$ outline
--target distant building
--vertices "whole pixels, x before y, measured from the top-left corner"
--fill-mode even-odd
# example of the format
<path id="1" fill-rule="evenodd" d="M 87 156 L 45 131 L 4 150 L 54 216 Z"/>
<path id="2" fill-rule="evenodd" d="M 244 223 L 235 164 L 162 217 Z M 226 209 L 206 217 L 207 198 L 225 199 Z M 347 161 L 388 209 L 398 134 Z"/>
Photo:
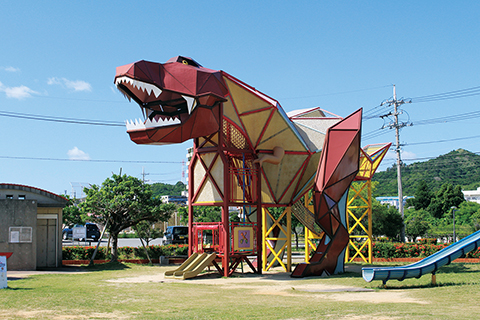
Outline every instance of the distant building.
<path id="1" fill-rule="evenodd" d="M 377 202 L 378 201 L 382 204 L 387 204 L 396 208 L 397 210 L 399 207 L 399 201 L 398 197 L 391 196 L 388 196 L 384 197 L 376 197 Z M 403 205 L 405 208 L 407 199 L 414 198 L 413 196 L 404 196 L 403 199 Z"/>
<path id="2" fill-rule="evenodd" d="M 184 195 L 178 196 L 165 195 L 160 197 L 163 203 L 172 203 L 183 206 L 187 204 L 188 198 L 188 197 Z"/>
<path id="3" fill-rule="evenodd" d="M 480 187 L 476 189 L 478 190 L 466 190 L 462 191 L 464 195 L 464 197 L 466 201 L 475 202 L 480 204 Z"/>

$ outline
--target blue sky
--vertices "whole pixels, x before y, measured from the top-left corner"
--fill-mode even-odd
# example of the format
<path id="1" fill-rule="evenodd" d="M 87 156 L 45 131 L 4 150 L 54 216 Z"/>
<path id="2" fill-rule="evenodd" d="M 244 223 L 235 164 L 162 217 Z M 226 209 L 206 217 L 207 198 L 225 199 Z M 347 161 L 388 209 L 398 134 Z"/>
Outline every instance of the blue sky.
<path id="1" fill-rule="evenodd" d="M 80 184 L 98 184 L 121 169 L 123 173 L 140 177 L 143 169 L 151 182 L 175 183 L 182 179 L 182 165 L 189 142 L 180 145 L 160 146 L 139 146 L 131 142 L 124 127 L 117 125 L 140 116 L 139 107 L 124 98 L 112 85 L 116 67 L 139 60 L 163 62 L 176 55 L 190 56 L 205 67 L 223 70 L 278 100 L 286 111 L 317 106 L 345 117 L 362 106 L 367 115 L 377 115 L 390 111 L 379 104 L 392 96 L 392 84 L 396 85 L 398 98 L 414 98 L 413 103 L 403 105 L 402 120 L 413 122 L 413 126 L 402 129 L 403 156 L 407 163 L 441 155 L 462 147 L 473 152 L 480 152 L 478 95 L 474 89 L 468 97 L 422 102 L 415 98 L 480 86 L 480 23 L 480 3 L 473 1 L 369 1 L 291 1 L 137 1 L 96 2 L 92 1 L 1 1 L 0 20 L 0 129 L 0 182 L 30 185 L 60 194 L 80 191 Z M 364 121 L 362 145 L 395 141 L 394 131 L 380 128 L 385 123 L 378 116 Z M 115 126 L 78 124 L 21 118 L 34 116 L 49 120 L 56 118 L 96 121 Z M 382 170 L 394 164 L 391 158 L 384 160 Z"/>

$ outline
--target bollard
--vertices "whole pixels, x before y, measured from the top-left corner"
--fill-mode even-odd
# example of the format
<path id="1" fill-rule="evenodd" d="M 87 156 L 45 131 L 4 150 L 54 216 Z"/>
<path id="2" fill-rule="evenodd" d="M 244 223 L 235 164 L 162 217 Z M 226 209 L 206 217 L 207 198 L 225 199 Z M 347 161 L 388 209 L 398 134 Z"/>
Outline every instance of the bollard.
<path id="1" fill-rule="evenodd" d="M 0 289 L 3 289 L 8 287 L 7 278 L 7 257 L 2 255 L 1 257 L 0 255 Z"/>

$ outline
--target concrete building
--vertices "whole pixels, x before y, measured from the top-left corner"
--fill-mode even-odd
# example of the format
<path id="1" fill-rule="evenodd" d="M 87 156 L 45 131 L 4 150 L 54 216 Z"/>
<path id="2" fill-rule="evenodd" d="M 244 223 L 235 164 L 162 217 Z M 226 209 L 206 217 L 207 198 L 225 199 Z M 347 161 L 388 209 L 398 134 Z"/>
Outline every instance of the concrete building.
<path id="1" fill-rule="evenodd" d="M 167 195 L 163 195 L 165 196 L 161 196 L 161 198 L 162 202 L 168 204 L 168 203 L 172 203 L 183 206 L 187 205 L 188 197 L 188 195 L 175 196 Z"/>
<path id="2" fill-rule="evenodd" d="M 387 204 L 396 208 L 397 210 L 399 207 L 399 201 L 398 197 L 390 196 L 384 196 L 374 198 L 382 204 Z M 411 198 L 415 198 L 412 196 L 404 196 L 403 199 L 403 206 L 405 209 L 407 199 Z"/>
<path id="3" fill-rule="evenodd" d="M 39 268 L 58 267 L 62 266 L 62 209 L 67 204 L 67 200 L 60 196 L 38 188 L 15 184 L 0 184 L 0 252 L 13 252 L 13 254 L 7 261 L 7 270 L 35 270 Z"/>
<path id="4" fill-rule="evenodd" d="M 462 192 L 466 201 L 475 202 L 480 204 L 480 187 L 476 189 L 478 190 L 462 190 Z"/>

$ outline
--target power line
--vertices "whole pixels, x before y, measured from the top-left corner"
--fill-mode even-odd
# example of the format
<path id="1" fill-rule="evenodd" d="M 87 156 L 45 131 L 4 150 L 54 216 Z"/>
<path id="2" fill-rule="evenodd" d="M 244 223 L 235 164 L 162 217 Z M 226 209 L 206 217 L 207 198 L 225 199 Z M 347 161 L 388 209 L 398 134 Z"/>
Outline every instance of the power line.
<path id="1" fill-rule="evenodd" d="M 7 156 L 0 155 L 0 159 L 4 159 L 27 160 L 51 161 L 62 161 L 81 162 L 85 162 L 108 163 L 139 163 L 160 164 L 181 164 L 183 161 L 167 161 L 145 160 L 106 160 L 84 159 L 76 159 L 56 158 L 34 157 Z"/>
<path id="2" fill-rule="evenodd" d="M 451 115 L 437 118 L 427 119 L 417 121 L 411 124 L 417 126 L 434 124 L 452 122 L 459 121 L 468 120 L 480 117 L 480 110 L 471 112 L 460 114 Z M 385 125 L 380 128 L 371 131 L 362 135 L 362 139 L 368 140 L 377 137 L 386 133 L 380 130 L 387 128 L 392 129 L 391 125 L 385 127 Z"/>
<path id="3" fill-rule="evenodd" d="M 415 161 L 428 160 L 435 159 L 440 157 L 442 156 L 432 156 L 430 157 L 412 158 L 404 158 L 403 161 Z M 449 162 L 453 164 L 459 162 L 456 160 L 443 160 L 445 164 Z M 473 154 L 480 155 L 480 152 L 476 152 L 468 151 Z M 389 162 L 389 161 L 391 162 L 395 160 L 393 159 L 386 159 L 383 161 Z M 460 155 L 459 155 L 457 156 L 462 156 Z M 466 155 L 464 156 L 469 156 L 467 155 Z"/>
<path id="4" fill-rule="evenodd" d="M 415 125 L 424 125 L 440 123 L 451 122 L 456 121 L 467 120 L 480 117 L 480 111 L 474 111 L 472 112 L 465 113 L 461 114 L 457 114 L 452 116 L 446 116 L 442 117 L 423 120 L 418 120 L 420 121 L 415 122 Z"/>
<path id="5" fill-rule="evenodd" d="M 466 137 L 456 138 L 441 140 L 429 141 L 413 143 L 408 143 L 404 145 L 410 145 L 408 146 L 415 145 L 427 144 L 438 143 L 449 142 L 461 140 L 465 140 L 469 139 L 480 138 L 480 135 L 476 135 L 478 136 L 474 136 Z"/>
<path id="6" fill-rule="evenodd" d="M 125 127 L 125 124 L 121 122 L 115 121 L 94 120 L 88 119 L 80 119 L 60 117 L 48 116 L 39 115 L 24 113 L 20 113 L 4 111 L 0 111 L 0 116 L 33 120 L 47 121 L 52 122 L 57 122 L 75 124 L 93 125 L 104 126 Z"/>
<path id="7" fill-rule="evenodd" d="M 447 92 L 436 94 L 422 96 L 411 98 L 412 101 L 416 103 L 429 102 L 437 101 L 468 97 L 478 95 L 480 95 L 480 86 L 476 86 L 474 87 L 458 90 Z"/>

